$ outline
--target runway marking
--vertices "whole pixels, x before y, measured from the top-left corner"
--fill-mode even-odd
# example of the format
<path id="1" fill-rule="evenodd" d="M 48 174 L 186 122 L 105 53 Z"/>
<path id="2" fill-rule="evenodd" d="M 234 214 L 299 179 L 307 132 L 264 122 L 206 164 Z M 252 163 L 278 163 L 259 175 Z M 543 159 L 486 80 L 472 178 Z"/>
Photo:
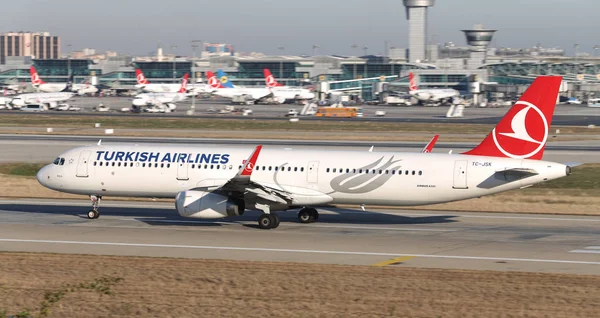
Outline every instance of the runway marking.
<path id="1" fill-rule="evenodd" d="M 364 226 L 355 226 L 333 225 L 314 225 L 310 228 L 327 228 L 350 229 L 379 230 L 406 231 L 419 231 L 442 232 L 454 232 L 459 230 L 451 229 L 438 229 L 416 228 L 406 228 L 398 227 L 400 228 L 388 227 Z M 240 222 L 226 222 L 202 221 L 180 220 L 167 220 L 155 219 L 133 218 L 122 218 L 118 220 L 129 221 L 156 222 L 162 223 L 166 223 L 199 224 L 212 224 L 216 223 L 221 224 L 228 224 L 232 225 L 242 223 Z"/>
<path id="2" fill-rule="evenodd" d="M 569 252 L 573 253 L 577 253 L 594 254 L 600 254 L 600 246 L 587 246 L 589 247 L 584 247 L 584 249 L 578 250 L 572 250 Z"/>
<path id="3" fill-rule="evenodd" d="M 595 219 L 591 218 L 587 219 L 581 218 L 562 218 L 540 217 L 511 216 L 502 216 L 480 215 L 472 215 L 458 214 L 448 213 L 444 214 L 432 213 L 407 213 L 399 212 L 377 211 L 370 212 L 354 211 L 349 212 L 336 212 L 342 214 L 370 214 L 375 213 L 392 215 L 411 216 L 450 216 L 454 217 L 475 218 L 500 219 L 514 219 L 537 220 L 560 221 L 572 221 L 595 222 L 600 222 L 600 219 Z M 335 212 L 335 209 L 330 211 Z"/>
<path id="4" fill-rule="evenodd" d="M 372 266 L 380 267 L 402 263 L 408 260 L 415 258 L 415 256 L 401 256 L 403 257 L 399 257 L 388 260 L 373 264 Z"/>
<path id="5" fill-rule="evenodd" d="M 447 259 L 479 260 L 502 261 L 528 262 L 545 263 L 573 264 L 592 265 L 600 265 L 600 262 L 567 260 L 538 259 L 520 258 L 490 257 L 467 256 L 459 255 L 418 254 L 404 253 L 367 252 L 353 251 L 315 250 L 283 249 L 247 247 L 213 246 L 179 245 L 167 244 L 120 243 L 114 242 L 76 241 L 52 240 L 9 239 L 1 239 L 0 237 L 0 242 L 48 244 L 72 244 L 77 245 L 135 247 L 164 248 L 201 249 L 210 250 L 247 251 L 263 252 L 286 253 L 322 254 L 345 255 L 376 256 L 386 256 L 393 257 L 404 256 L 428 258 Z"/>

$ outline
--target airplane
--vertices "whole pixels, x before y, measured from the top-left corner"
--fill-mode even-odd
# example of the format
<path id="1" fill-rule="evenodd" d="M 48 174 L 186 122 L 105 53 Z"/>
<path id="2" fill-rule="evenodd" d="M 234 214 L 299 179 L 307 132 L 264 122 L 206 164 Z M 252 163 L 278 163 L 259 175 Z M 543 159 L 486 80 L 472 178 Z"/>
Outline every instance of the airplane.
<path id="1" fill-rule="evenodd" d="M 309 90 L 304 88 L 291 87 L 278 83 L 274 76 L 271 73 L 269 69 L 266 68 L 262 71 L 264 72 L 265 82 L 266 86 L 270 89 L 275 99 L 282 103 L 286 101 L 307 100 L 311 100 L 315 98 L 315 94 Z"/>
<path id="2" fill-rule="evenodd" d="M 414 76 L 414 74 L 410 71 L 409 76 L 410 83 L 409 84 L 409 94 L 420 102 L 424 104 L 440 104 L 447 103 L 453 100 L 454 98 L 459 97 L 460 93 L 456 90 L 452 89 L 418 89 Z"/>
<path id="3" fill-rule="evenodd" d="M 36 70 L 33 64 L 30 68 L 30 72 L 31 82 L 34 87 L 40 92 L 51 93 L 68 91 L 70 87 L 68 82 L 66 83 L 47 83 L 42 80 Z"/>
<path id="4" fill-rule="evenodd" d="M 41 103 L 42 104 L 48 104 L 49 108 L 55 108 L 59 102 L 66 101 L 72 98 L 75 94 L 71 92 L 55 92 L 51 93 L 31 93 L 21 94 L 16 96 L 12 98 L 11 104 L 21 107 L 31 104 Z"/>
<path id="5" fill-rule="evenodd" d="M 76 83 L 78 84 L 73 83 L 71 86 L 71 90 L 79 95 L 91 94 L 95 94 L 99 91 L 97 87 L 89 83 L 90 82 L 86 79 L 81 83 Z M 70 76 L 70 81 L 73 82 L 73 75 Z"/>
<path id="6" fill-rule="evenodd" d="M 136 73 L 137 85 L 134 86 L 138 89 L 141 89 L 146 92 L 153 93 L 177 93 L 180 89 L 180 85 L 175 83 L 171 84 L 168 83 L 152 84 L 149 82 L 141 70 L 136 68 Z"/>
<path id="7" fill-rule="evenodd" d="M 272 92 L 266 88 L 250 88 L 234 87 L 228 79 L 226 75 L 222 70 L 218 70 L 219 79 L 210 71 L 207 72 L 208 83 L 213 90 L 214 88 L 213 94 L 219 96 L 230 99 L 233 99 L 238 97 L 247 96 L 250 101 L 257 101 L 267 97 L 272 96 Z"/>
<path id="8" fill-rule="evenodd" d="M 258 223 L 260 229 L 272 229 L 280 226 L 277 211 L 299 208 L 298 218 L 301 223 L 312 223 L 320 217 L 315 207 L 333 204 L 408 206 L 435 204 L 469 199 L 522 188 L 567 176 L 571 173 L 571 166 L 542 160 L 562 77 L 558 76 L 539 76 L 494 128 L 475 148 L 460 154 L 442 153 L 373 152 L 327 149 L 321 150 L 263 148 L 260 144 L 253 149 L 180 145 L 104 145 L 99 142 L 95 145 L 75 148 L 64 152 L 37 173 L 37 179 L 43 186 L 57 191 L 91 196 L 92 208 L 87 215 L 91 219 L 99 218 L 99 203 L 103 196 L 162 198 L 174 198 L 176 210 L 182 217 L 208 219 L 241 216 L 246 209 L 262 210 Z"/>
<path id="9" fill-rule="evenodd" d="M 169 106 L 164 110 L 168 109 L 170 111 L 174 110 L 176 107 L 175 103 L 180 102 L 186 100 L 190 95 L 186 93 L 187 91 L 187 87 L 189 75 L 187 72 L 184 76 L 177 92 L 149 93 L 145 93 L 139 94 L 135 96 L 132 102 L 133 105 L 138 107 L 149 106 L 149 105 L 162 107 L 164 105 Z"/>

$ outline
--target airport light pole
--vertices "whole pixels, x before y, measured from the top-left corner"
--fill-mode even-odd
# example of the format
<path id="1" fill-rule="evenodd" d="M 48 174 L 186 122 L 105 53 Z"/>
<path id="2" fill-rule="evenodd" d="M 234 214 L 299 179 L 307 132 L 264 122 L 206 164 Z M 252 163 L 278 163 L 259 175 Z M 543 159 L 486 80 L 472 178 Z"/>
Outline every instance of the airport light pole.
<path id="1" fill-rule="evenodd" d="M 364 69 L 364 73 L 363 77 L 366 78 L 367 78 L 368 74 L 367 66 L 368 62 L 368 57 L 366 63 L 365 61 Z M 366 46 L 363 46 L 364 54 L 365 58 L 367 56 L 368 50 L 368 46 L 364 45 Z"/>
<path id="2" fill-rule="evenodd" d="M 172 45 L 171 48 L 171 49 L 173 56 L 173 82 L 176 83 L 176 59 L 175 52 L 174 52 L 177 47 L 176 45 Z"/>
<path id="3" fill-rule="evenodd" d="M 597 57 L 597 52 L 600 48 L 600 46 L 598 45 L 594 45 L 593 50 L 594 48 L 594 57 Z"/>
<path id="4" fill-rule="evenodd" d="M 192 81 L 194 86 L 193 85 L 192 100 L 192 104 L 190 110 L 188 111 L 188 115 L 194 115 L 195 111 L 195 101 L 197 92 L 196 89 L 197 80 L 196 79 L 196 71 L 194 70 L 195 66 L 196 53 L 196 49 L 199 45 L 196 43 L 200 43 L 203 41 L 199 40 L 193 40 L 191 45 L 193 53 L 191 70 L 193 79 Z"/>
<path id="5" fill-rule="evenodd" d="M 353 79 L 356 79 L 357 76 L 356 61 L 353 64 Z M 356 49 L 359 47 L 357 44 L 353 44 L 351 47 L 351 48 Z"/>
<path id="6" fill-rule="evenodd" d="M 71 44 L 67 44 L 66 47 L 67 45 L 67 82 L 70 75 L 70 58 Z"/>
<path id="7" fill-rule="evenodd" d="M 283 56 L 285 53 L 285 47 L 283 46 L 279 46 L 278 49 L 279 50 L 282 52 L 280 58 L 280 66 L 279 77 L 281 81 L 283 78 Z"/>
<path id="8" fill-rule="evenodd" d="M 315 56 L 315 52 L 321 47 L 319 45 L 313 44 L 312 48 L 313 52 L 313 56 Z"/>

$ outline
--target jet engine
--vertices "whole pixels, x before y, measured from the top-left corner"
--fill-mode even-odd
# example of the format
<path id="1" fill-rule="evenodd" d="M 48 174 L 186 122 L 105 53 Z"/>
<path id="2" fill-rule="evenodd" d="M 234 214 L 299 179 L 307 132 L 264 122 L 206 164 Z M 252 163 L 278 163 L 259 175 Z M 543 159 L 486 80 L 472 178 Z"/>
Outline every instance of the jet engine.
<path id="1" fill-rule="evenodd" d="M 215 193 L 195 190 L 181 191 L 177 194 L 175 204 L 177 212 L 183 217 L 207 219 L 222 218 L 232 216 L 239 216 L 243 215 L 246 206 L 242 200 L 238 201 L 232 199 L 227 196 Z"/>

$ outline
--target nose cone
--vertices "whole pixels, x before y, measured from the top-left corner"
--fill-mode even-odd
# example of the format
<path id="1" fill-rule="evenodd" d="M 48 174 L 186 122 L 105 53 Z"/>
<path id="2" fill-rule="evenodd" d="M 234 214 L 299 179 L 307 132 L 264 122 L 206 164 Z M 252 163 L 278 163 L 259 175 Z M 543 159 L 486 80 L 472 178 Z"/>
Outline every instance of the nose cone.
<path id="1" fill-rule="evenodd" d="M 49 183 L 50 185 L 50 175 L 49 170 L 52 169 L 48 166 L 45 166 L 39 170 L 36 176 L 37 179 L 39 183 L 45 187 L 50 188 Z"/>

